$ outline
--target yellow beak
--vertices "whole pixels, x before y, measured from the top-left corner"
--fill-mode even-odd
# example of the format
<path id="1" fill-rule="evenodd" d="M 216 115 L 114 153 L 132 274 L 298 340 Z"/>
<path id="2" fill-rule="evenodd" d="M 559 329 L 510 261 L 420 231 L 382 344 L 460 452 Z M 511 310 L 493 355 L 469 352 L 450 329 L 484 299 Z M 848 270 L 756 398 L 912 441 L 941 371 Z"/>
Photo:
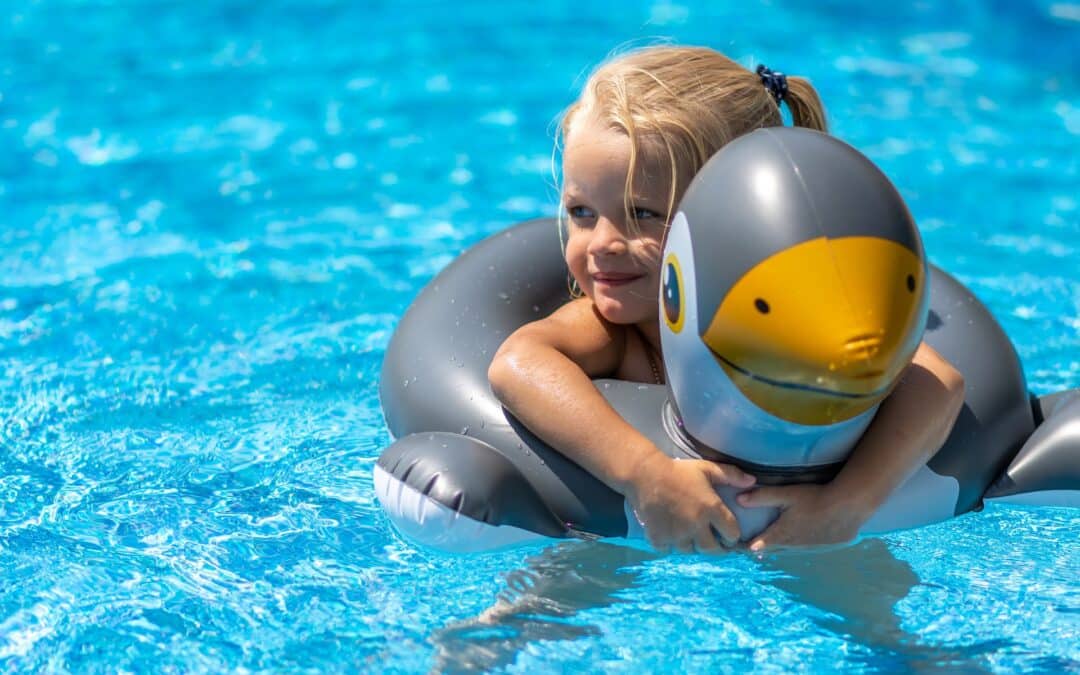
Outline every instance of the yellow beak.
<path id="1" fill-rule="evenodd" d="M 702 338 L 735 384 L 746 397 L 773 416 L 804 425 L 825 425 L 847 420 L 871 408 L 885 397 L 911 359 L 920 341 L 928 301 L 924 266 L 913 252 L 898 243 L 875 237 L 848 237 L 829 240 L 823 237 L 796 245 L 768 258 L 743 275 L 725 297 Z"/>

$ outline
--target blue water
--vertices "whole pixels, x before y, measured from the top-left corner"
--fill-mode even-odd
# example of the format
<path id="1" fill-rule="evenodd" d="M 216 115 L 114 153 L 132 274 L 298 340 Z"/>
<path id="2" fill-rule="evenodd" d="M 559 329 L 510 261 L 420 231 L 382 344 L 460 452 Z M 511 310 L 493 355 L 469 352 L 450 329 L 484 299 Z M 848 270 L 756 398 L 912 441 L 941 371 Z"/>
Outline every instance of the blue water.
<path id="1" fill-rule="evenodd" d="M 424 672 L 489 668 L 515 672 L 918 670 L 1080 671 L 1080 514 L 1062 509 L 1001 507 L 839 551 L 758 561 L 744 556 L 654 558 L 630 549 L 576 542 L 465 559 L 419 550 L 395 536 L 373 499 L 371 465 L 388 440 L 376 394 L 381 359 L 396 321 L 423 285 L 464 247 L 520 219 L 554 212 L 550 171 L 552 122 L 594 64 L 616 46 L 665 39 L 716 46 L 736 58 L 811 77 L 826 101 L 835 133 L 868 153 L 896 182 L 920 224 L 931 260 L 957 274 L 989 305 L 1014 339 L 1036 393 L 1080 386 L 1080 6 L 1074 2 L 901 3 L 821 2 L 477 2 L 13 0 L 0 5 L 0 670 L 13 671 L 279 670 Z"/>

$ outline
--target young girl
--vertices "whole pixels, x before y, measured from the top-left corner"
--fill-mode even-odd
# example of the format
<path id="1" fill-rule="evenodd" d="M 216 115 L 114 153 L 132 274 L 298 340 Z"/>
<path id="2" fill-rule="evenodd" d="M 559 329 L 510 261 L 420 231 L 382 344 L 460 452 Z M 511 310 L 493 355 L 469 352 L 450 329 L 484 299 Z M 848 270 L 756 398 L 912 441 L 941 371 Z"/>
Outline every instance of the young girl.
<path id="1" fill-rule="evenodd" d="M 669 458 L 617 414 L 593 386 L 591 378 L 609 377 L 662 384 L 658 299 L 661 251 L 669 221 L 692 177 L 722 145 L 757 128 L 782 125 L 779 105 L 788 104 L 795 125 L 825 131 L 824 113 L 816 92 L 805 79 L 783 76 L 760 67 L 755 74 L 710 48 L 657 47 L 632 52 L 602 65 L 589 79 L 580 98 L 565 112 L 559 130 L 563 145 L 562 198 L 566 230 L 565 259 L 580 294 L 548 317 L 519 328 L 500 347 L 488 372 L 492 388 L 504 405 L 532 431 L 627 498 L 657 550 L 707 551 L 739 541 L 738 525 L 713 488 L 720 483 L 750 489 L 756 480 L 732 465 Z M 924 343 L 898 385 L 884 403 L 842 470 L 829 484 L 754 488 L 739 495 L 742 506 L 780 506 L 780 518 L 749 544 L 752 551 L 771 546 L 839 543 L 850 540 L 881 503 L 943 444 L 964 400 L 962 376 Z"/>

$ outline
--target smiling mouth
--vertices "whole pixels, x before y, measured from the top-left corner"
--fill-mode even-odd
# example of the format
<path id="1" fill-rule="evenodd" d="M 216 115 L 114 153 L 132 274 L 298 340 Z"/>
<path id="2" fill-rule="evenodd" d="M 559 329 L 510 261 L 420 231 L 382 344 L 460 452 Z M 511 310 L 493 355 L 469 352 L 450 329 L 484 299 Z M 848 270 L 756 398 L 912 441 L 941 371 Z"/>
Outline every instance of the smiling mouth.
<path id="1" fill-rule="evenodd" d="M 628 284 L 640 279 L 644 275 L 593 275 L 594 284 L 595 283 L 611 286 L 620 286 Z"/>

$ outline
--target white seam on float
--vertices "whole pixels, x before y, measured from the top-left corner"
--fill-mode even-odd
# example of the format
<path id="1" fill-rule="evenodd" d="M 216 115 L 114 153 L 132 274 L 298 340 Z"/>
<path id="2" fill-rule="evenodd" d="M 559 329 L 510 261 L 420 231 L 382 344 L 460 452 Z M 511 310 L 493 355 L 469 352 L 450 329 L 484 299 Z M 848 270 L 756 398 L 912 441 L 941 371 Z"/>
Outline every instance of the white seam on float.
<path id="1" fill-rule="evenodd" d="M 417 544 L 450 553 L 472 553 L 494 551 L 532 541 L 545 540 L 550 538 L 531 531 L 507 525 L 492 525 L 469 517 L 440 503 L 394 477 L 377 465 L 373 472 L 376 495 L 387 515 L 396 528 L 404 537 Z"/>
<path id="2" fill-rule="evenodd" d="M 424 499 L 414 499 L 415 505 L 415 517 L 414 519 L 418 525 L 423 526 L 425 521 L 424 514 Z M 409 487 L 402 482 L 402 486 L 403 490 Z M 418 495 L 419 491 L 417 491 Z"/>
<path id="3" fill-rule="evenodd" d="M 402 502 L 402 491 L 404 484 L 400 482 L 397 486 L 397 491 L 395 497 L 392 502 L 388 498 L 387 504 L 393 506 L 394 512 L 400 512 L 400 505 Z"/>

